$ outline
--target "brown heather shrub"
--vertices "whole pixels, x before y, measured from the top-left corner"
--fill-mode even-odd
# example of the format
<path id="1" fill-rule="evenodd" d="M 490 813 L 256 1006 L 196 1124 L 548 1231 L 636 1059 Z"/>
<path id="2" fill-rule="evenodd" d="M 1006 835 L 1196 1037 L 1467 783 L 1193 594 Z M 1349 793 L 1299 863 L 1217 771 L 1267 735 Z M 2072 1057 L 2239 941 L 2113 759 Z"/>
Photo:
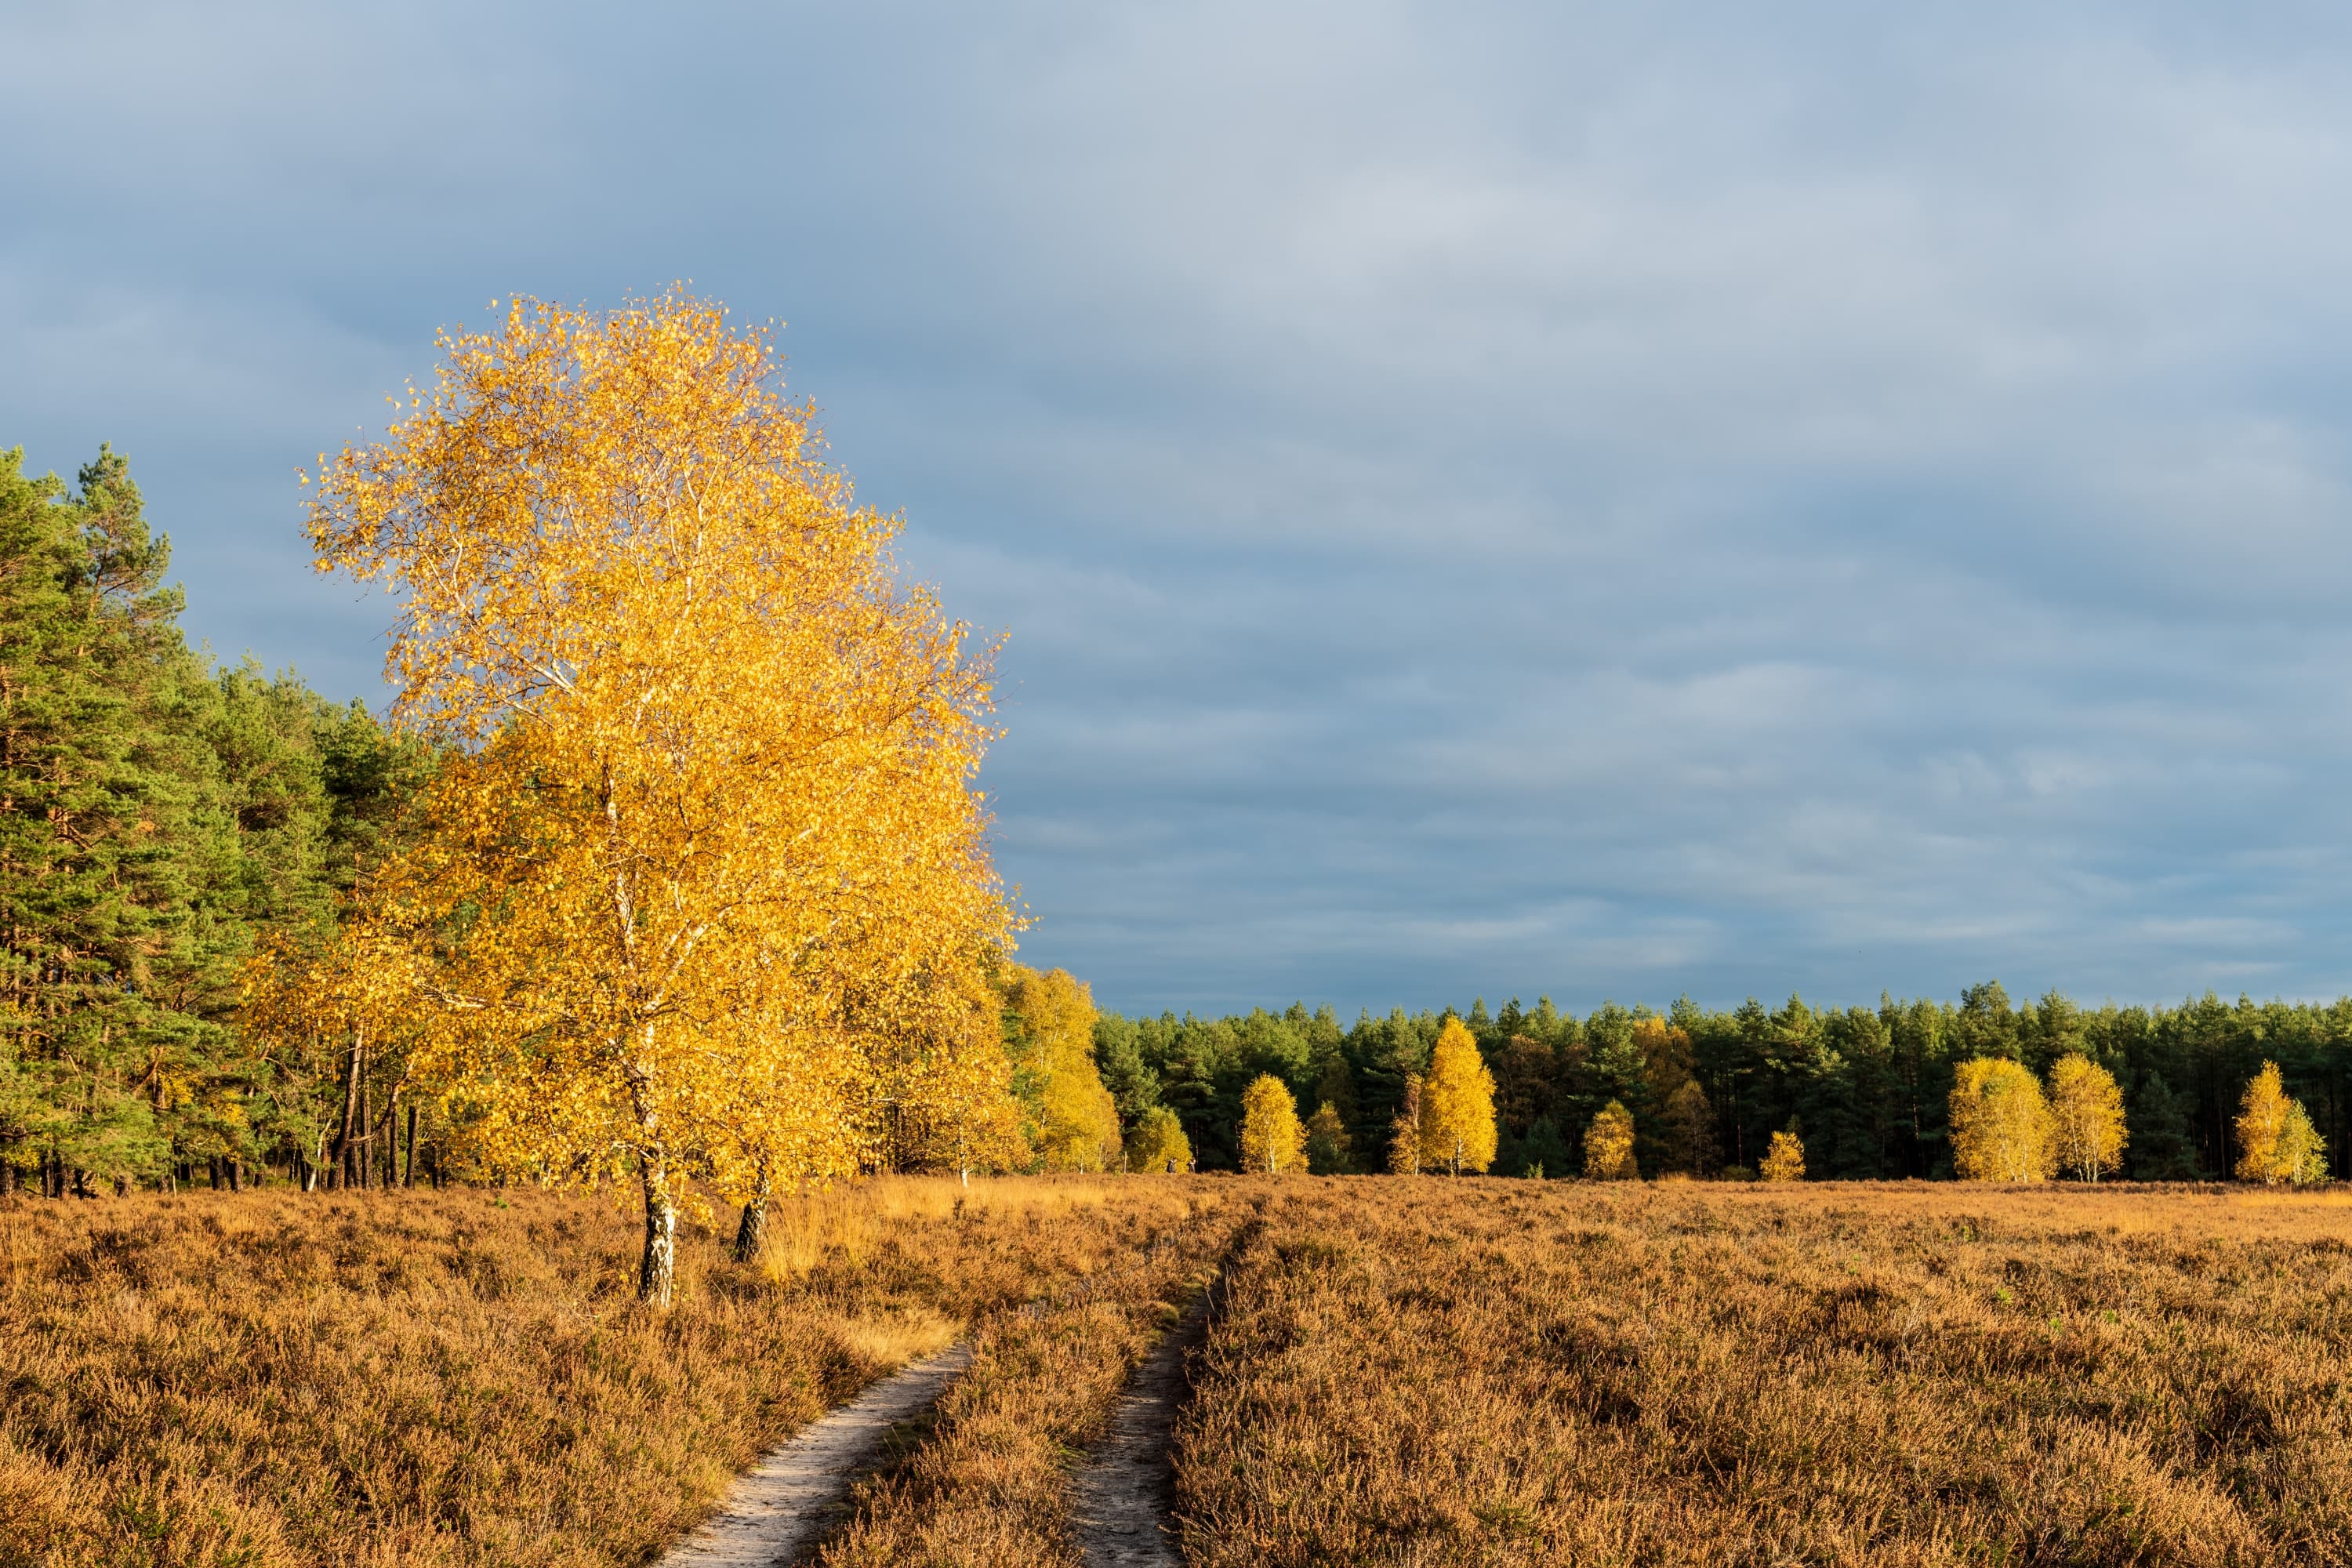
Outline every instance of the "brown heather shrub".
<path id="1" fill-rule="evenodd" d="M 1308 1208 L 1282 1210 L 1244 1248 L 1179 1434 L 1180 1482 L 1191 1561 L 1209 1568 L 1272 1564 L 2334 1563 L 2352 1563 L 2352 1203 L 2339 1195 L 2115 1188 L 2004 1190 L 1934 1185 L 1653 1186 L 1383 1179 L 1324 1184 Z"/>
<path id="2" fill-rule="evenodd" d="M 756 1455 L 895 1363 L 943 1344 L 970 1321 L 1110 1268 L 1169 1231 L 1196 1234 L 1204 1183 L 1163 1178 L 1121 1184 L 1006 1179 L 962 1192 L 949 1181 L 889 1181 L 780 1206 L 790 1253 L 748 1269 L 727 1263 L 722 1237 L 693 1228 L 681 1249 L 680 1305 L 665 1317 L 634 1305 L 640 1220 L 608 1199 L 534 1190 L 150 1195 L 82 1202 L 0 1199 L 0 1568 L 342 1564 L 632 1564 L 688 1531 Z"/>
<path id="3" fill-rule="evenodd" d="M 1270 1198 L 1294 1184 L 1251 1180 L 1221 1184 L 1229 1209 L 1210 1209 L 1159 1255 L 1132 1258 L 1037 1311 L 993 1317 L 976 1333 L 972 1364 L 941 1400 L 933 1431 L 897 1471 L 865 1485 L 856 1518 L 816 1558 L 822 1568 L 883 1568 L 919 1563 L 970 1568 L 1075 1568 L 1082 1560 L 1071 1531 L 1069 1481 L 1075 1449 L 1101 1434 L 1129 1373 L 1212 1276 L 1215 1260 L 1239 1234 L 1234 1215 L 1261 1215 Z"/>

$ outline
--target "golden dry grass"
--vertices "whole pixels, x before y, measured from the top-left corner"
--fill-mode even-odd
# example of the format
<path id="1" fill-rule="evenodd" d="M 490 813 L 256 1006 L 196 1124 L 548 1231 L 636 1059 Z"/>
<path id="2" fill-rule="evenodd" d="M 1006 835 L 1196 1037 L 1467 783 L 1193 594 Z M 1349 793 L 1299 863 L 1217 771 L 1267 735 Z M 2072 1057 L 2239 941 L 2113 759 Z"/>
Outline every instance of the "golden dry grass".
<path id="1" fill-rule="evenodd" d="M 984 1315 L 1114 1267 L 1164 1233 L 1193 1232 L 1209 1183 L 1004 1181 L 962 1191 L 946 1181 L 883 1183 L 781 1205 L 776 1254 L 757 1268 L 730 1265 L 719 1237 L 693 1230 L 682 1249 L 680 1306 L 656 1317 L 632 1302 L 640 1228 L 634 1214 L 604 1199 L 539 1192 L 184 1194 L 68 1203 L 0 1201 L 0 1563 L 11 1568 L 159 1563 L 263 1568 L 311 1563 L 630 1564 L 688 1531 L 755 1455 L 891 1364 L 937 1347 Z"/>
<path id="2" fill-rule="evenodd" d="M 1311 1203 L 1286 1207 L 1244 1251 L 1180 1435 L 1180 1478 L 1192 1562 L 1213 1568 L 1268 1564 L 2341 1563 L 2352 1561 L 2352 1201 L 2336 1195 L 1905 1185 L 1778 1188 L 1387 1180 L 1318 1183 Z"/>
<path id="3" fill-rule="evenodd" d="M 822 1568 L 889 1568 L 908 1564 L 952 1564 L 956 1568 L 1076 1568 L 1081 1551 L 1071 1528 L 1069 1479 L 1075 1447 L 1099 1435 L 1129 1373 L 1202 1285 L 1245 1218 L 1264 1212 L 1265 1183 L 1228 1183 L 1208 1198 L 1199 1219 L 1156 1251 L 1143 1252 L 1031 1312 L 992 1318 L 975 1336 L 973 1363 L 940 1402 L 934 1429 L 897 1470 L 863 1487 L 856 1518 L 816 1558 Z"/>

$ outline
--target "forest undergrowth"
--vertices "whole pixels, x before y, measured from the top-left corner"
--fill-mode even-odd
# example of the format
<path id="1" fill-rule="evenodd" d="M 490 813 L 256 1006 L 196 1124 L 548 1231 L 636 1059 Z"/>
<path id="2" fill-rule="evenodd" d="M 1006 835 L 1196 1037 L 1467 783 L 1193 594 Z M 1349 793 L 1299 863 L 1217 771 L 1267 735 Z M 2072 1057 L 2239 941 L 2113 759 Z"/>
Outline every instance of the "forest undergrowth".
<path id="1" fill-rule="evenodd" d="M 2352 1199 L 2237 1190 L 1472 1182 L 1336 1183 L 1255 1237 L 1234 1268 L 1177 1445 L 1189 1560 L 1208 1568 L 1271 1564 L 2338 1563 L 2352 1561 Z"/>
<path id="2" fill-rule="evenodd" d="M 79 1202 L 0 1200 L 0 1564 L 7 1568 L 127 1568 L 149 1564 L 259 1568 L 326 1563 L 614 1565 L 639 1563 L 690 1529 L 758 1454 L 866 1382 L 1010 1309 L 1112 1273 L 1160 1240 L 1167 1265 L 1219 1242 L 1217 1183 L 1004 1178 L 961 1190 L 951 1179 L 887 1180 L 778 1204 L 760 1264 L 730 1263 L 722 1234 L 690 1226 L 681 1251 L 678 1303 L 665 1314 L 635 1302 L 641 1218 L 609 1198 L 533 1189 L 152 1194 Z"/>

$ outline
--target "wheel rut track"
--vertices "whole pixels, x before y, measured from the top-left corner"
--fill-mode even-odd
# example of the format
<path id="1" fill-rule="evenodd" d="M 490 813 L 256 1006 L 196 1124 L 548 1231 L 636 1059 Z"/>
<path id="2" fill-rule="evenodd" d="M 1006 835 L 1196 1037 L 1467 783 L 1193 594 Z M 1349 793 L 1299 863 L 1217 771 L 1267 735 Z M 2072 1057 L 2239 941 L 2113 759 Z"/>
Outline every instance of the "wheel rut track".
<path id="1" fill-rule="evenodd" d="M 967 1342 L 910 1365 L 868 1387 L 852 1402 L 813 1421 L 737 1480 L 720 1511 L 659 1560 L 659 1568 L 782 1568 L 799 1560 L 848 1518 L 847 1498 L 852 1483 L 878 1462 L 893 1428 L 924 1415 L 969 1363 L 972 1350 Z"/>
<path id="2" fill-rule="evenodd" d="M 1214 1270 L 1192 1296 L 1184 1312 L 1132 1373 L 1102 1437 L 1089 1447 L 1087 1462 L 1072 1479 L 1072 1520 L 1086 1568 L 1184 1568 L 1172 1518 L 1176 1490 L 1171 1447 L 1174 1423 L 1191 1392 L 1191 1366 L 1222 1303 L 1227 1268 L 1264 1223 L 1262 1204 L 1259 1216 L 1244 1223 L 1229 1241 Z"/>
<path id="3" fill-rule="evenodd" d="M 1073 1478 L 1072 1519 L 1087 1568 L 1181 1568 L 1182 1557 L 1170 1522 L 1174 1500 L 1174 1476 L 1170 1448 L 1173 1422 L 1189 1391 L 1189 1365 L 1192 1352 L 1206 1339 L 1210 1295 L 1203 1290 L 1136 1370 L 1121 1395 L 1105 1434 L 1089 1450 L 1087 1464 Z"/>

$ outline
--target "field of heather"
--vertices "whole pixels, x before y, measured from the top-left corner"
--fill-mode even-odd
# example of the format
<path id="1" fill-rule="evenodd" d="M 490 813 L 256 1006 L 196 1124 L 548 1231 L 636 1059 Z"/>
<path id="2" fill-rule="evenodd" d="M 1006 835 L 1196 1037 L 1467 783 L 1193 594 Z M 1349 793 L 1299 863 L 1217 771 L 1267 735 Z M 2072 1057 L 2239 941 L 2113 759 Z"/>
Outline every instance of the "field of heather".
<path id="1" fill-rule="evenodd" d="M 677 1306 L 664 1315 L 635 1302 L 636 1216 L 604 1199 L 539 1192 L 226 1193 L 0 1205 L 0 1565 L 643 1564 L 686 1536 L 760 1452 L 901 1363 L 964 1338 L 974 1357 L 929 1420 L 847 1495 L 841 1525 L 805 1560 L 831 1563 L 1079 1564 L 1092 1560 L 1072 1486 L 1135 1367 L 1208 1276 L 1223 1271 L 1167 1436 L 1175 1471 L 1171 1533 L 1190 1564 L 2331 1563 L 2352 1561 L 2352 1198 L 2208 1187 L 2090 1189 L 1203 1177 L 872 1183 L 782 1205 L 758 1266 L 727 1261 L 723 1211 L 688 1236 Z"/>
<path id="2" fill-rule="evenodd" d="M 1264 1564 L 2338 1563 L 2352 1561 L 2352 1199 L 2193 1189 L 1992 1189 L 1949 1184 L 1741 1186 L 1420 1182 L 1323 1183 L 1316 1203 L 1282 1211 L 1239 1258 L 1178 1443 L 1191 1561 L 1208 1568 Z"/>
<path id="3" fill-rule="evenodd" d="M 0 1566 L 35 1568 L 160 1563 L 228 1568 L 334 1563 L 613 1565 L 640 1563 L 688 1531 L 760 1451 L 879 1373 L 978 1327 L 1113 1337 L 1099 1300 L 1031 1315 L 1009 1312 L 1148 1256 L 1171 1270 L 1222 1246 L 1230 1226 L 1215 1183 L 1003 1179 L 981 1184 L 968 1200 L 946 1179 L 880 1182 L 780 1209 L 761 1266 L 732 1265 L 717 1227 L 689 1230 L 677 1308 L 655 1314 L 635 1302 L 639 1218 L 609 1200 L 530 1190 L 152 1194 L 86 1202 L 0 1201 Z"/>

